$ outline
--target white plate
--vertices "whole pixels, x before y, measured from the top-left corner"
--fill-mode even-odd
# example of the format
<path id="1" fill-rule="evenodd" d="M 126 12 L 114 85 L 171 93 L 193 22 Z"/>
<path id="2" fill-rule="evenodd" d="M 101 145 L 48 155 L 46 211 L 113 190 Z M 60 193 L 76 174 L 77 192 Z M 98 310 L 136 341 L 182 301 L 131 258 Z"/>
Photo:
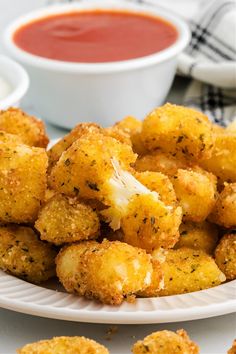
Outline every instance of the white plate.
<path id="1" fill-rule="evenodd" d="M 37 286 L 14 277 L 0 271 L 0 306 L 15 311 L 33 315 L 57 319 L 82 322 L 99 323 L 130 324 L 143 324 L 175 322 L 205 318 L 231 313 L 236 310 L 236 280 L 207 290 L 180 295 L 157 298 L 137 299 L 135 303 L 124 302 L 121 306 L 108 306 L 97 302 L 84 299 L 64 292 L 56 285 L 55 291 L 44 287 Z"/>

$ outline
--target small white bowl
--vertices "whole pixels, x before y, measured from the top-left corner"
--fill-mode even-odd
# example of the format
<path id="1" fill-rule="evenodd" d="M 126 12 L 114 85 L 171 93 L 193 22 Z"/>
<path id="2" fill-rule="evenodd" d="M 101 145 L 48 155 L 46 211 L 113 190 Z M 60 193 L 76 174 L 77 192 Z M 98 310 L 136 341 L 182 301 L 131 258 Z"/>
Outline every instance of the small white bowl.
<path id="1" fill-rule="evenodd" d="M 22 68 L 23 67 L 11 59 L 5 56 L 0 55 L 0 77 L 4 79 L 10 86 L 10 91 L 8 95 L 4 98 L 0 100 L 0 109 L 6 109 L 12 106 L 17 107 L 27 91 L 29 86 L 29 79 L 26 71 Z"/>
<path id="2" fill-rule="evenodd" d="M 127 115 L 133 115 L 141 119 L 151 110 L 163 102 L 171 86 L 176 70 L 178 54 L 186 47 L 190 37 L 189 30 L 185 22 L 175 16 L 171 15 L 166 11 L 149 6 L 119 1 L 102 1 L 76 3 L 47 7 L 21 17 L 8 26 L 4 35 L 4 42 L 12 56 L 22 63 L 27 69 L 31 79 L 31 84 L 28 98 L 34 105 L 41 116 L 57 125 L 70 128 L 80 121 L 95 121 L 107 127 Z M 174 44 L 166 49 L 152 55 L 124 61 L 104 63 L 74 63 L 48 59 L 33 55 L 21 49 L 14 43 L 13 38 L 15 31 L 24 25 L 34 20 L 53 14 L 84 10 L 99 9 L 122 10 L 159 16 L 173 24 L 178 32 L 178 37 Z"/>

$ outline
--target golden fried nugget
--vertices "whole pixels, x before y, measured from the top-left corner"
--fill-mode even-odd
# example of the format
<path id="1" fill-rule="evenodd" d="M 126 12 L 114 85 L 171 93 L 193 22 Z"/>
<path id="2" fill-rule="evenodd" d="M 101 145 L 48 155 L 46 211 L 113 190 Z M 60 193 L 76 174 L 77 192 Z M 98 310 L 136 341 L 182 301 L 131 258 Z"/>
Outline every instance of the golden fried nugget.
<path id="1" fill-rule="evenodd" d="M 236 354 L 236 338 L 233 343 L 231 348 L 227 351 L 227 354 Z"/>
<path id="2" fill-rule="evenodd" d="M 204 251 L 209 254 L 213 254 L 214 251 L 218 242 L 218 228 L 213 224 L 206 221 L 201 223 L 183 222 L 180 227 L 180 238 L 178 242 L 175 246 L 175 248 L 180 248 L 185 247 Z"/>
<path id="3" fill-rule="evenodd" d="M 35 224 L 35 228 L 39 231 L 41 239 L 51 242 L 57 245 L 78 241 L 80 241 L 97 238 L 99 234 L 100 222 L 97 214 L 91 207 L 80 202 L 76 198 L 72 198 L 57 194 L 50 199 L 42 208 L 39 213 L 38 218 Z"/>
<path id="4" fill-rule="evenodd" d="M 39 240 L 38 239 L 34 231 L 29 227 L 10 225 L 12 226 L 0 227 L 0 268 L 18 277 L 34 283 L 39 283 L 48 279 L 55 275 L 55 262 L 56 252 L 52 247 L 52 246 Z"/>
<path id="5" fill-rule="evenodd" d="M 231 280 L 236 279 L 236 234 L 234 233 L 230 233 L 225 235 L 224 235 L 220 241 L 215 251 L 215 259 L 216 263 L 220 269 L 225 275 L 227 280 Z"/>
<path id="6" fill-rule="evenodd" d="M 139 172 L 141 173 L 136 172 L 134 175 L 137 179 L 140 182 L 150 190 L 150 191 L 154 191 L 158 193 L 160 197 L 160 200 L 164 202 L 166 205 L 170 205 L 175 206 L 177 203 L 176 195 L 174 190 L 173 185 L 168 177 L 162 173 L 158 172 L 155 172 L 147 171 L 145 172 Z"/>
<path id="7" fill-rule="evenodd" d="M 129 134 L 123 130 L 118 128 L 117 126 L 111 126 L 113 127 L 104 128 L 104 134 L 113 138 L 117 140 L 122 143 L 132 146 L 132 143 Z"/>
<path id="8" fill-rule="evenodd" d="M 164 289 L 160 290 L 159 295 L 163 296 L 181 294 L 206 289 L 220 284 L 226 280 L 225 275 L 220 270 L 212 257 L 200 250 L 195 250 L 187 248 L 182 248 L 174 250 L 172 249 L 165 251 L 166 261 L 161 265 L 164 273 Z M 153 258 L 159 258 L 159 250 L 153 252 Z"/>
<path id="9" fill-rule="evenodd" d="M 236 206 L 236 183 L 229 183 L 231 184 L 226 183 L 224 187 L 224 188 L 219 195 L 214 208 L 210 216 L 209 215 L 209 220 L 217 224 L 225 227 L 228 228 L 236 226 L 236 212 L 235 214 Z"/>
<path id="10" fill-rule="evenodd" d="M 198 111 L 186 107 L 174 105 L 168 103 L 163 106 L 158 108 L 153 111 L 144 119 L 142 133 L 142 137 L 144 144 L 150 152 L 160 149 L 164 151 L 191 159 L 197 160 L 211 157 L 212 149 L 214 145 L 214 136 L 211 123 L 205 115 Z"/>
<path id="11" fill-rule="evenodd" d="M 32 147 L 14 142 L 0 141 L 0 223 L 4 223 L 8 222 L 13 223 L 27 223 L 32 222 L 36 219 L 40 206 L 44 200 L 46 187 L 47 154 L 44 149 Z"/>
<path id="12" fill-rule="evenodd" d="M 171 331 L 165 330 L 153 333 L 147 336 L 142 340 L 140 340 L 133 345 L 132 350 L 133 354 L 148 354 L 146 353 L 153 354 L 199 354 L 199 348 L 188 336 L 186 332 L 182 329 L 183 330 L 177 330 L 176 333 Z"/>
<path id="13" fill-rule="evenodd" d="M 199 168 L 192 169 L 179 169 L 176 174 L 172 179 L 172 181 L 177 198 L 183 210 L 183 219 L 188 221 L 201 222 L 206 219 L 213 209 L 216 202 L 217 182 L 216 177 L 212 174 L 205 171 Z"/>
<path id="14" fill-rule="evenodd" d="M 160 290 L 164 288 L 164 275 L 162 267 L 162 263 L 164 262 L 165 258 L 163 255 L 158 260 L 156 259 L 152 259 L 152 264 L 153 270 L 151 278 L 151 283 L 148 287 L 141 291 L 136 294 L 140 297 L 157 297 L 159 294 Z"/>
<path id="15" fill-rule="evenodd" d="M 111 192 L 110 180 L 114 174 L 114 169 L 112 161 L 114 158 L 119 162 L 122 168 L 128 169 L 130 164 L 136 160 L 136 156 L 129 145 L 120 143 L 115 139 L 99 133 L 89 133 L 84 135 L 72 144 L 72 146 L 65 151 L 52 171 L 50 178 L 50 184 L 52 188 L 68 195 L 75 195 L 83 198 L 92 199 L 98 199 L 99 201 L 107 203 L 109 201 Z"/>
<path id="16" fill-rule="evenodd" d="M 152 266 L 151 257 L 144 250 L 133 247 L 125 243 L 117 241 L 112 242 L 105 240 L 100 244 L 93 241 L 72 245 L 62 249 L 56 259 L 57 269 L 57 274 L 61 282 L 67 291 L 90 298 L 97 299 L 104 303 L 109 304 L 118 305 L 127 297 L 145 289 L 150 285 L 153 270 Z"/>
<path id="17" fill-rule="evenodd" d="M 44 123 L 40 120 L 32 116 L 27 115 L 27 114 L 18 108 L 10 108 L 4 111 L 0 111 L 0 130 L 5 131 L 5 132 L 19 136 L 22 140 L 23 143 L 30 146 L 46 148 L 49 141 L 48 137 L 47 137 Z"/>
<path id="18" fill-rule="evenodd" d="M 132 146 L 134 152 L 140 155 L 147 153 L 147 150 L 144 145 L 142 141 L 141 133 L 142 129 L 142 121 L 139 120 L 131 116 L 128 116 L 116 123 L 114 127 L 116 127 L 125 132 L 129 136 L 131 140 Z"/>
<path id="19" fill-rule="evenodd" d="M 236 134 L 232 134 L 223 132 L 216 134 L 216 139 L 214 147 L 211 158 L 204 159 L 200 163 L 203 168 L 216 175 L 221 185 L 225 182 L 236 182 L 236 168 L 235 170 L 236 162 Z"/>
<path id="20" fill-rule="evenodd" d="M 4 143 L 13 144 L 11 143 L 16 144 L 23 144 L 22 140 L 19 136 L 11 134 L 9 134 L 5 132 L 0 130 L 0 142 Z"/>
<path id="21" fill-rule="evenodd" d="M 82 337 L 67 337 L 55 337 L 51 339 L 45 340 L 41 340 L 41 341 L 25 345 L 25 346 L 17 351 L 18 354 L 109 354 L 109 351 L 102 345 L 98 343 L 93 340 Z"/>
<path id="22" fill-rule="evenodd" d="M 133 197 L 128 205 L 126 214 L 121 218 L 121 227 L 124 233 L 124 241 L 131 245 L 145 249 L 149 252 L 158 247 L 171 248 L 176 244 L 179 238 L 179 229 L 182 219 L 182 212 L 181 207 L 166 206 L 162 201 L 158 200 L 152 195 L 146 194 L 142 195 L 137 195 Z"/>
<path id="23" fill-rule="evenodd" d="M 177 173 L 178 169 L 185 169 L 189 167 L 190 163 L 185 160 L 186 159 L 181 159 L 174 157 L 170 154 L 164 153 L 160 151 L 151 154 L 147 154 L 138 158 L 135 163 L 134 167 L 137 171 L 141 172 L 150 171 L 156 172 L 160 172 L 168 176 L 172 176 Z"/>
<path id="24" fill-rule="evenodd" d="M 103 131 L 102 130 L 102 129 L 99 125 L 92 123 L 79 123 L 79 124 L 75 126 L 72 130 L 48 150 L 49 166 L 49 172 L 56 163 L 59 159 L 63 152 L 67 150 L 73 143 L 83 135 L 90 132 L 94 132 L 94 133 Z"/>

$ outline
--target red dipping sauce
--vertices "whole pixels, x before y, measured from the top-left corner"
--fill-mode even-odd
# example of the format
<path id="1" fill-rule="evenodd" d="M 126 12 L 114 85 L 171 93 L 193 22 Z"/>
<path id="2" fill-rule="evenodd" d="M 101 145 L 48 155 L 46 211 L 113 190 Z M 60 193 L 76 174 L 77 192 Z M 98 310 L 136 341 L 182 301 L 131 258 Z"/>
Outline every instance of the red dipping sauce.
<path id="1" fill-rule="evenodd" d="M 17 46 L 30 53 L 41 57 L 68 62 L 92 63 L 111 62 L 120 61 L 142 57 L 156 53 L 172 45 L 176 40 L 178 36 L 176 28 L 163 19 L 148 15 L 122 11 L 102 10 L 94 10 L 92 11 L 74 12 L 54 15 L 42 18 L 29 23 L 19 28 L 14 35 L 14 41 Z"/>

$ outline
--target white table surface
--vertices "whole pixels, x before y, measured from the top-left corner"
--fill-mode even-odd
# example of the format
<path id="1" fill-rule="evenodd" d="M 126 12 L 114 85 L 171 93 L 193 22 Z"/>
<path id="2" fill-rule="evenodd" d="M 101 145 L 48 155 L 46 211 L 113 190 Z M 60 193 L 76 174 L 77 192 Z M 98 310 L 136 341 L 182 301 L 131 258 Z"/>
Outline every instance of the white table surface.
<path id="1" fill-rule="evenodd" d="M 201 350 L 201 354 L 226 354 L 236 336 L 236 316 L 232 314 L 208 319 L 191 321 L 178 323 L 154 325 L 122 325 L 116 326 L 117 332 L 110 336 L 107 335 L 111 325 L 85 324 L 43 318 L 31 316 L 10 311 L 4 309 L 0 309 L 0 354 L 11 354 L 15 353 L 16 349 L 27 343 L 33 342 L 42 339 L 65 335 L 71 336 L 76 335 L 82 335 L 98 341 L 103 344 L 109 349 L 111 354 L 126 354 L 131 353 L 130 348 L 135 341 L 142 338 L 154 331 L 166 329 L 173 330 L 184 328 L 189 334 L 191 338 L 199 344 Z M 170 102 L 180 103 L 186 87 L 186 80 L 178 79 L 168 98 Z M 51 138 L 55 138 L 59 137 L 65 133 L 62 129 L 47 124 L 48 133 Z M 22 107 L 28 110 L 32 110 L 32 107 Z"/>

